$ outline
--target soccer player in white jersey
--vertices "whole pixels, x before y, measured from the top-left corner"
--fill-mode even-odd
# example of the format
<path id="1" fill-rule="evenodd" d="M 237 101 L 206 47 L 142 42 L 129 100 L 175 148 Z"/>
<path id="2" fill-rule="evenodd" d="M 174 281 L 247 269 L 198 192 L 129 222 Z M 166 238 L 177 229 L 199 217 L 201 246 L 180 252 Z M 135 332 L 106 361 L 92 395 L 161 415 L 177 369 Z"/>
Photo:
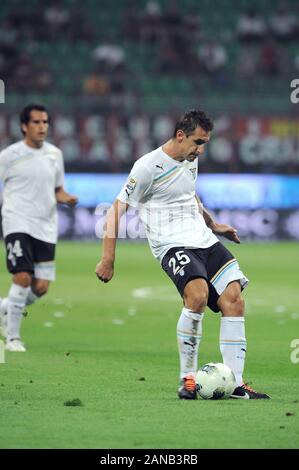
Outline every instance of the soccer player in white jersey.
<path id="1" fill-rule="evenodd" d="M 25 347 L 20 338 L 20 331 L 22 316 L 26 305 L 30 305 L 46 293 L 49 287 L 49 283 L 55 279 L 55 248 L 57 240 L 57 202 L 74 206 L 77 202 L 77 197 L 64 191 L 64 169 L 62 152 L 55 146 L 45 141 L 49 125 L 49 117 L 46 108 L 36 103 L 25 107 L 20 115 L 20 126 L 25 139 L 9 146 L 0 153 L 0 178 L 3 183 L 2 225 L 7 255 L 7 267 L 12 276 L 12 284 L 6 298 L 0 300 L 0 326 L 2 326 L 2 334 L 6 336 L 6 350 L 14 352 L 22 352 L 26 351 Z"/>
<path id="2" fill-rule="evenodd" d="M 134 164 L 127 181 L 107 215 L 103 247 L 102 258 L 96 267 L 96 274 L 101 281 L 106 282 L 111 280 L 114 270 L 115 250 L 120 216 L 127 210 L 128 206 L 139 207 L 139 215 L 144 226 L 153 255 L 159 260 L 162 267 L 175 284 L 183 299 L 183 308 L 177 324 L 177 334 L 180 362 L 180 385 L 177 396 L 182 399 L 197 399 L 195 377 L 197 369 L 198 350 L 202 335 L 202 323 L 206 305 L 215 312 L 221 312 L 220 336 L 220 348 L 224 363 L 232 369 L 238 385 L 232 394 L 232 398 L 251 399 L 271 398 L 267 395 L 257 392 L 244 383 L 243 376 L 246 348 L 244 316 L 244 303 L 241 292 L 248 282 L 237 261 L 218 239 L 217 234 L 240 244 L 236 229 L 228 225 L 216 223 L 201 203 L 195 192 L 197 176 L 197 162 L 210 138 L 214 123 L 201 110 L 192 110 L 185 113 L 176 124 L 173 137 L 162 146 L 143 156 Z"/>

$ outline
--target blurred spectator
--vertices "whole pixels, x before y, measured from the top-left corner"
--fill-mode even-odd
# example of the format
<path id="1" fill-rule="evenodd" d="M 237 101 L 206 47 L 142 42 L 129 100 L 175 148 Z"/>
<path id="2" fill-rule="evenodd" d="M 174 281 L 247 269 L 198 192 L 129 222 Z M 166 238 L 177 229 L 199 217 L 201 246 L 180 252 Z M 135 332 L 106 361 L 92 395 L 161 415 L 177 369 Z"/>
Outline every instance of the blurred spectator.
<path id="1" fill-rule="evenodd" d="M 85 116 L 85 117 L 81 123 L 80 133 L 80 137 L 85 135 L 89 139 L 100 139 L 104 136 L 105 132 L 105 121 L 103 116 L 99 116 L 99 114 L 90 114 L 92 115 Z"/>
<path id="2" fill-rule="evenodd" d="M 258 69 L 259 63 L 259 59 L 258 50 L 256 47 L 244 46 L 240 52 L 237 62 L 236 67 L 237 76 L 238 76 L 248 84 L 252 87 L 254 87 L 256 82 L 256 76 Z"/>
<path id="3" fill-rule="evenodd" d="M 139 23 L 139 34 L 141 41 L 145 41 L 147 42 L 154 43 L 158 41 L 160 37 L 161 33 L 162 23 L 161 8 L 158 2 L 153 0 L 150 0 L 146 3 L 144 11 L 141 15 Z"/>
<path id="4" fill-rule="evenodd" d="M 101 75 L 96 72 L 93 72 L 85 78 L 83 82 L 83 90 L 85 94 L 95 96 L 106 96 L 109 94 L 110 90 L 110 85 L 108 80 L 105 76 Z"/>
<path id="5" fill-rule="evenodd" d="M 0 26 L 0 70 L 4 70 L 3 71 L 0 77 L 5 79 L 8 78 L 13 70 L 15 63 L 19 53 L 18 40 L 18 32 L 9 20 L 5 20 Z"/>
<path id="6" fill-rule="evenodd" d="M 95 26 L 91 19 L 91 17 L 86 13 L 86 9 L 77 5 L 73 7 L 73 8 L 70 14 L 69 29 L 69 37 L 70 41 L 74 42 L 85 41 L 90 42 L 94 40 L 96 35 Z"/>
<path id="7" fill-rule="evenodd" d="M 122 46 L 114 41 L 113 38 L 108 38 L 106 41 L 99 45 L 93 50 L 92 55 L 100 70 L 108 71 L 114 71 L 115 69 L 119 70 L 120 68 L 124 67 L 125 61 L 125 52 Z"/>
<path id="8" fill-rule="evenodd" d="M 224 46 L 214 39 L 209 39 L 206 43 L 200 46 L 198 53 L 199 62 L 200 66 L 200 70 L 203 71 L 213 78 L 214 83 L 219 85 L 223 85 L 225 81 L 225 67 L 227 63 L 228 58 L 226 50 Z"/>
<path id="9" fill-rule="evenodd" d="M 52 0 L 52 3 L 45 9 L 44 14 L 44 18 L 49 36 L 53 39 L 57 39 L 57 37 L 65 36 L 65 33 L 70 23 L 70 15 L 69 11 L 65 7 L 63 1 L 59 0 Z"/>
<path id="10" fill-rule="evenodd" d="M 148 116 L 144 114 L 138 114 L 131 116 L 129 120 L 129 133 L 131 138 L 137 140 L 144 140 L 148 138 L 150 133 L 150 121 Z"/>
<path id="11" fill-rule="evenodd" d="M 139 36 L 140 32 L 139 32 L 141 21 L 138 14 L 136 0 L 127 0 L 125 3 L 123 12 L 122 33 L 124 38 L 129 41 L 136 42 L 139 40 Z"/>
<path id="12" fill-rule="evenodd" d="M 177 49 L 173 45 L 169 37 L 164 35 L 159 46 L 157 57 L 157 71 L 162 74 L 174 74 L 182 72 L 184 67 L 184 62 L 181 61 Z"/>
<path id="13" fill-rule="evenodd" d="M 120 127 L 117 130 L 115 137 L 114 146 L 114 153 L 117 160 L 121 163 L 128 164 L 132 163 L 133 160 L 132 141 L 127 134 L 126 130 L 124 128 Z"/>
<path id="14" fill-rule="evenodd" d="M 169 139 L 172 135 L 173 129 L 173 120 L 170 116 L 157 114 L 155 117 L 153 124 L 152 135 L 153 133 L 153 138 L 157 141 L 159 146 L 162 143 L 165 138 Z"/>
<path id="15" fill-rule="evenodd" d="M 284 66 L 283 58 L 283 54 L 280 48 L 273 38 L 269 37 L 261 48 L 260 55 L 260 62 L 259 66 L 261 73 L 267 76 L 280 75 L 283 71 L 283 64 Z"/>
<path id="16" fill-rule="evenodd" d="M 37 40 L 43 37 L 42 33 L 45 27 L 42 10 L 41 8 L 27 8 L 23 3 L 25 2 L 19 2 L 14 6 L 12 6 L 10 10 L 7 18 L 11 24 L 13 28 L 18 31 L 18 38 L 27 41 L 32 41 Z"/>
<path id="17" fill-rule="evenodd" d="M 295 37 L 296 31 L 298 24 L 298 17 L 292 12 L 288 8 L 286 4 L 283 1 L 278 7 L 277 11 L 271 16 L 269 20 L 270 26 L 271 31 L 276 39 L 280 41 L 289 41 Z"/>
<path id="18" fill-rule="evenodd" d="M 198 13 L 197 9 L 187 11 L 183 18 L 183 32 L 185 39 L 189 42 L 189 48 L 191 44 L 199 42 L 202 38 L 203 35 L 202 30 L 203 24 L 202 17 Z"/>
<path id="19" fill-rule="evenodd" d="M 237 34 L 240 40 L 247 43 L 258 42 L 262 40 L 266 36 L 267 32 L 267 26 L 265 21 L 256 11 L 253 7 L 246 12 L 241 15 L 238 20 L 237 25 Z"/>
<path id="20" fill-rule="evenodd" d="M 152 18 L 156 18 L 161 17 L 161 9 L 160 5 L 157 1 L 153 0 L 148 0 L 145 6 L 145 10 L 144 15 L 149 17 Z"/>
<path id="21" fill-rule="evenodd" d="M 55 116 L 55 120 L 53 122 L 53 134 L 55 138 L 56 139 L 71 138 L 71 137 L 75 138 L 76 137 L 77 125 L 76 118 L 75 120 L 74 116 L 61 114 Z"/>
<path id="22" fill-rule="evenodd" d="M 43 93 L 47 92 L 51 92 L 53 88 L 53 77 L 51 71 L 45 66 L 42 67 L 42 68 L 36 71 L 33 82 L 34 91 Z"/>
<path id="23" fill-rule="evenodd" d="M 19 58 L 15 68 L 13 77 L 11 77 L 10 82 L 11 87 L 15 90 L 20 92 L 24 92 L 29 91 L 33 89 L 34 80 L 35 76 L 35 72 L 30 55 L 24 51 Z"/>
<path id="24" fill-rule="evenodd" d="M 14 27 L 10 20 L 4 20 L 0 26 L 0 43 L 1 49 L 5 50 L 6 48 L 10 50 L 11 48 L 16 49 L 17 45 L 18 34 L 18 30 Z"/>
<path id="25" fill-rule="evenodd" d="M 163 27 L 169 36 L 177 36 L 180 32 L 181 27 L 182 29 L 183 23 L 183 16 L 180 12 L 177 4 L 173 1 L 168 4 L 168 5 L 164 14 L 162 18 L 163 22 Z"/>
<path id="26" fill-rule="evenodd" d="M 124 95 L 126 91 L 126 69 L 122 68 L 113 73 L 110 77 L 110 82 L 111 90 L 112 94 L 117 95 Z"/>
<path id="27" fill-rule="evenodd" d="M 163 22 L 163 35 L 168 37 L 171 44 L 182 61 L 187 65 L 188 61 L 188 53 L 191 48 L 185 35 L 183 16 L 180 12 L 176 3 L 172 2 L 167 8 L 162 18 Z"/>
<path id="28" fill-rule="evenodd" d="M 79 160 L 81 156 L 80 147 L 77 139 L 72 137 L 70 137 L 59 140 L 59 144 L 60 148 L 63 153 L 64 157 L 64 161 L 67 163 L 74 162 Z"/>

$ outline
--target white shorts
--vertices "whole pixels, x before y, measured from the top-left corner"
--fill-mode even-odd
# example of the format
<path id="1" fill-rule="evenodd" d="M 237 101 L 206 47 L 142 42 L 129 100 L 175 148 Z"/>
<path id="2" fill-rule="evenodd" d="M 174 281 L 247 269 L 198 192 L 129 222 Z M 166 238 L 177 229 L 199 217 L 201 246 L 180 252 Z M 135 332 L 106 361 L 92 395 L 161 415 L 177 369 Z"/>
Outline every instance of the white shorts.
<path id="1" fill-rule="evenodd" d="M 247 277 L 243 273 L 240 269 L 238 262 L 234 258 L 225 264 L 213 277 L 210 281 L 219 295 L 221 295 L 229 283 L 233 281 L 239 281 L 241 286 L 242 290 L 248 285 L 249 281 Z"/>
<path id="2" fill-rule="evenodd" d="M 34 263 L 34 277 L 37 279 L 41 279 L 50 281 L 54 281 L 56 276 L 56 269 L 55 262 L 53 261 L 50 261 L 46 262 Z"/>

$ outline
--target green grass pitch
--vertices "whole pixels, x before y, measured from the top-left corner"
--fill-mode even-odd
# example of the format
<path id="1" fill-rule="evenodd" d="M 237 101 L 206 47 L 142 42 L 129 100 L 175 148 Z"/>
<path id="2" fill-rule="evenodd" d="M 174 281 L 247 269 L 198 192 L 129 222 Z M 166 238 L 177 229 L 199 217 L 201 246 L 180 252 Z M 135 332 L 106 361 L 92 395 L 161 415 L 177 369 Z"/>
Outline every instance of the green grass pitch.
<path id="1" fill-rule="evenodd" d="M 272 395 L 272 400 L 179 401 L 176 395 L 178 383 L 178 359 L 176 339 L 176 323 L 181 310 L 181 301 L 176 289 L 153 258 L 146 244 L 118 243 L 115 278 L 108 284 L 102 284 L 95 278 L 94 269 L 101 252 L 100 244 L 59 242 L 57 252 L 57 281 L 53 283 L 47 296 L 29 309 L 29 314 L 23 321 L 23 339 L 27 347 L 27 353 L 6 353 L 6 364 L 0 364 L 0 448 L 146 448 L 150 449 L 257 448 L 299 448 L 299 364 L 291 361 L 291 342 L 299 336 L 299 249 L 296 243 L 229 245 L 251 282 L 244 294 L 247 304 L 246 326 L 248 347 L 245 379 L 252 382 L 252 387 Z M 199 365 L 211 361 L 221 361 L 218 344 L 219 328 L 219 316 L 207 310 L 203 327 L 203 340 L 200 348 Z M 4 295 L 10 283 L 10 276 L 6 273 L 3 249 L 0 293 Z M 80 405 L 84 406 L 66 406 L 64 403 Z M 299 351 L 292 356 L 299 359 Z"/>

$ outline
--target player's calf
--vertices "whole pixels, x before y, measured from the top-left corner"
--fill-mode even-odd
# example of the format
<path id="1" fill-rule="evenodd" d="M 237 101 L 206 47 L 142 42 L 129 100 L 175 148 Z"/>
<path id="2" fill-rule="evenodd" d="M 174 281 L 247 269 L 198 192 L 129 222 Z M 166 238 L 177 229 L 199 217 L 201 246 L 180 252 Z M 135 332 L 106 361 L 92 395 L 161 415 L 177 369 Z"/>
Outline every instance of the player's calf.
<path id="1" fill-rule="evenodd" d="M 50 282 L 48 280 L 40 279 L 34 279 L 32 280 L 31 289 L 32 293 L 36 296 L 36 299 L 44 295 L 48 292 Z"/>

